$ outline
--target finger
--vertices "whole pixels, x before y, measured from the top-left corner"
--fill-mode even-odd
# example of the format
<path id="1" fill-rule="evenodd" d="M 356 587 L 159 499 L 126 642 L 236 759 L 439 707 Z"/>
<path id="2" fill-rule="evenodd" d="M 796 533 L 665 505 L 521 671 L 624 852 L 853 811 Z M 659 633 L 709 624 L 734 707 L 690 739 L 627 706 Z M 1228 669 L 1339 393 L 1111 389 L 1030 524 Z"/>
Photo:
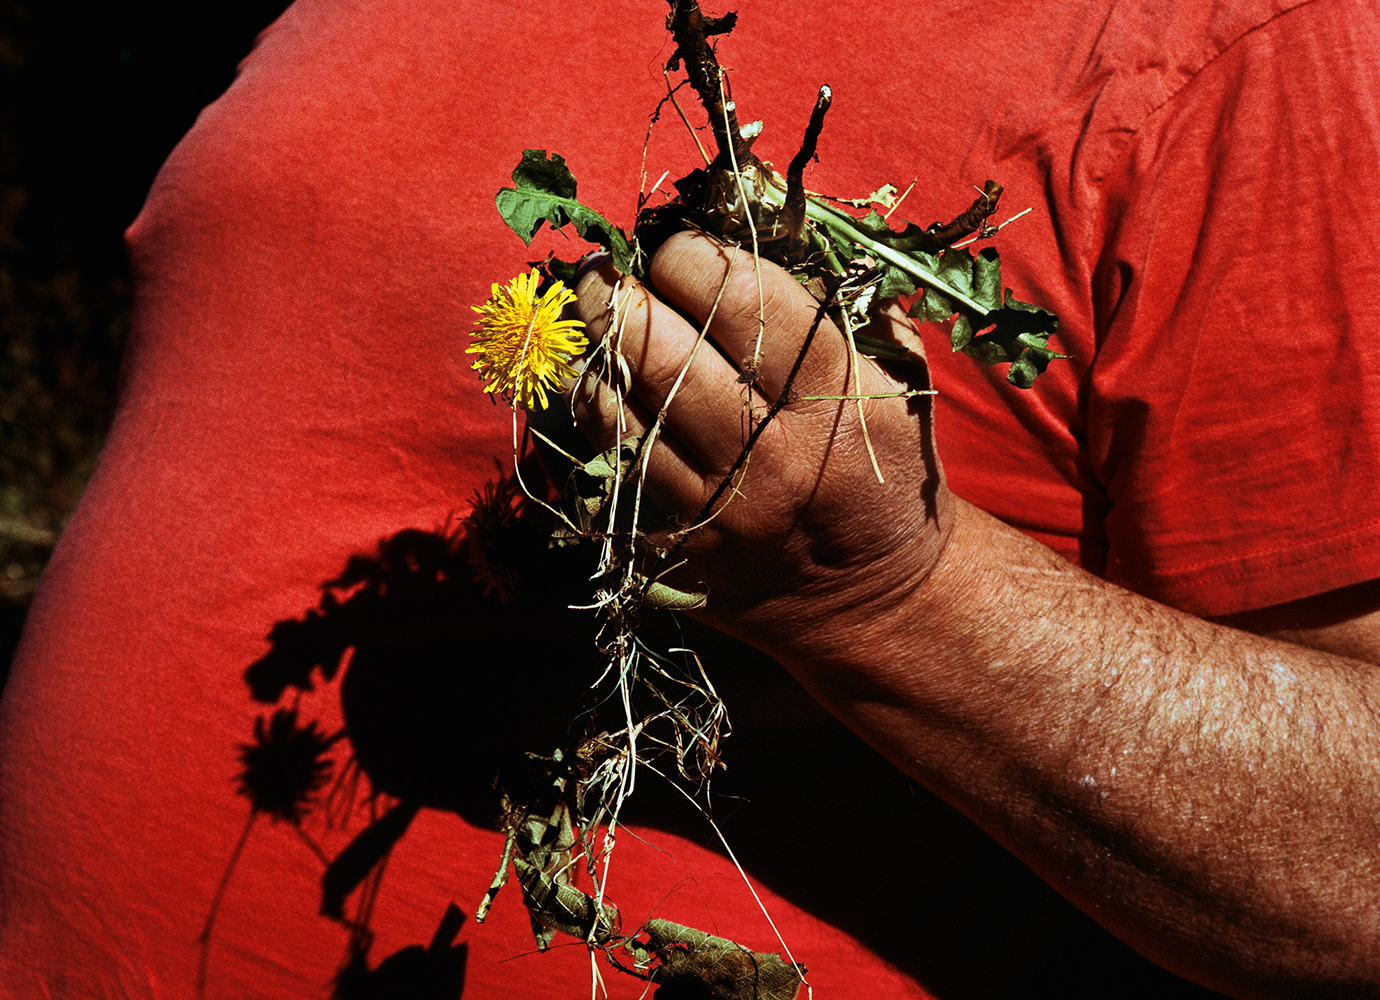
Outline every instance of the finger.
<path id="1" fill-rule="evenodd" d="M 640 401 L 626 396 L 606 381 L 590 379 L 577 387 L 571 396 L 571 412 L 580 431 L 602 452 L 633 438 L 643 440 L 641 461 L 633 475 L 634 489 L 644 492 L 656 509 L 667 512 L 699 508 L 708 495 L 707 483 L 697 459 L 668 431 L 657 426 Z M 669 526 L 648 520 L 644 504 L 640 529 L 652 535 Z"/>
<path id="2" fill-rule="evenodd" d="M 857 332 L 869 338 L 898 346 L 923 359 L 925 352 L 923 341 L 913 322 L 898 299 L 889 299 L 884 302 L 883 307 L 871 314 L 868 324 Z"/>
<path id="3" fill-rule="evenodd" d="M 571 390 L 569 401 L 570 411 L 580 432 L 598 451 L 605 451 L 632 436 L 643 436 L 651 422 L 644 407 L 636 398 L 616 389 L 609 379 L 598 377 L 597 373 L 587 369 Z"/>
<path id="4" fill-rule="evenodd" d="M 702 502 L 706 488 L 701 463 L 673 432 L 655 419 L 660 410 L 652 411 L 631 388 L 646 380 L 642 370 L 609 362 L 610 352 L 605 352 L 602 370 L 587 366 L 579 379 L 567 388 L 566 397 L 571 413 L 582 435 L 603 452 L 635 436 L 647 440 L 643 464 L 648 491 L 665 510 Z M 643 342 L 650 327 L 646 315 L 653 312 L 668 331 L 684 325 L 682 320 L 638 285 L 609 266 L 595 266 L 576 282 L 581 294 L 576 307 L 586 321 L 591 340 L 602 345 L 607 337 L 610 348 L 635 346 Z M 661 527 L 648 525 L 648 531 Z"/>
<path id="5" fill-rule="evenodd" d="M 932 394 L 932 383 L 923 341 L 913 322 L 897 300 L 890 300 L 883 308 L 874 314 L 862 332 L 868 338 L 897 346 L 905 350 L 906 356 L 898 358 L 889 357 L 883 362 L 874 362 L 862 365 L 863 385 L 869 384 L 869 367 L 875 371 L 874 381 L 887 385 L 889 389 L 865 389 L 869 392 L 888 391 Z M 912 401 L 910 408 L 923 405 Z"/>
<path id="6" fill-rule="evenodd" d="M 780 395 L 800 361 L 791 389 L 796 394 L 840 393 L 847 375 L 849 353 L 846 342 L 834 325 L 821 314 L 820 305 L 788 272 L 768 261 L 755 261 L 747 248 L 728 248 L 704 234 L 686 232 L 670 238 L 653 258 L 650 275 L 656 293 L 696 322 L 709 322 L 709 332 L 726 356 L 751 375 L 755 368 L 755 385 L 772 401 Z M 808 342 L 809 352 L 801 359 L 801 350 Z"/>
<path id="7" fill-rule="evenodd" d="M 595 364 L 608 379 L 624 387 L 643 408 L 648 425 L 659 421 L 667 432 L 696 459 L 705 475 L 720 474 L 735 462 L 745 439 L 744 392 L 736 371 L 689 322 L 645 288 L 606 266 L 584 274 L 578 285 L 578 310 L 590 336 L 601 348 Z M 605 413 L 596 431 L 603 434 L 617 414 Z"/>

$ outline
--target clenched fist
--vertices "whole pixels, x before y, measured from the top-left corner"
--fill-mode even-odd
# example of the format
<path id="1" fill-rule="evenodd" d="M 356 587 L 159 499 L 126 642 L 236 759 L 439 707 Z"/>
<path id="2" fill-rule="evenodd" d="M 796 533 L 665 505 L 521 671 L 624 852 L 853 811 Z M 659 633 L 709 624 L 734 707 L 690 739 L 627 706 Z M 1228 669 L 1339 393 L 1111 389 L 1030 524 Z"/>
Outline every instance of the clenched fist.
<path id="1" fill-rule="evenodd" d="M 624 358 L 629 379 L 621 407 L 609 383 L 587 377 L 571 392 L 571 408 L 582 431 L 601 449 L 648 430 L 664 410 L 664 421 L 647 456 L 646 493 L 666 523 L 641 525 L 653 543 L 687 562 L 667 579 L 683 589 L 708 588 L 704 619 L 786 661 L 809 657 L 848 642 L 854 628 L 897 606 L 924 581 L 942 553 L 952 524 L 951 503 L 932 444 L 929 396 L 901 395 L 914 388 L 855 353 L 812 296 L 783 269 L 700 234 L 681 233 L 665 243 L 652 261 L 649 289 L 618 273 L 607 262 L 581 277 L 577 309 L 592 339 Z M 917 335 L 895 306 L 865 332 L 912 349 L 914 380 L 926 378 Z M 785 392 L 785 403 L 757 436 L 745 463 L 739 460 L 745 444 Z M 872 448 L 885 482 L 878 481 L 859 417 L 859 395 Z M 680 545 L 677 529 L 699 523 Z"/>

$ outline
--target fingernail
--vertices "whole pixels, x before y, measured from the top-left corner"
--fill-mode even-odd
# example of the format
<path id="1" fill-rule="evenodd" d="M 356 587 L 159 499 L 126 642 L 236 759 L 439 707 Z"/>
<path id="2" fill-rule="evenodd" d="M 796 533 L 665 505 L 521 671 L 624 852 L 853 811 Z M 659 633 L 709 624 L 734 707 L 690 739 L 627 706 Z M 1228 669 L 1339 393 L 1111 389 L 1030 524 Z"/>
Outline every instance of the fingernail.
<path id="1" fill-rule="evenodd" d="M 599 268 L 611 258 L 611 254 L 606 251 L 595 251 L 586 256 L 577 269 L 574 284 L 578 287 L 579 283 L 588 272 Z"/>

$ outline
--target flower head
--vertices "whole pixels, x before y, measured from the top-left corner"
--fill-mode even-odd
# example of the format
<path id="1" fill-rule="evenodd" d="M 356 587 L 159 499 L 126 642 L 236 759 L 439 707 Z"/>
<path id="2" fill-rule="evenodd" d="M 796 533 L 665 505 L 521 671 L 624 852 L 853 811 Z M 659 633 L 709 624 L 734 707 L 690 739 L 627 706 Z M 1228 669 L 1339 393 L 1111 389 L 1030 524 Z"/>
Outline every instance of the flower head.
<path id="1" fill-rule="evenodd" d="M 465 352 L 480 355 L 473 367 L 485 379 L 485 392 L 511 393 L 521 407 L 545 409 L 548 389 L 557 390 L 561 379 L 577 375 L 569 362 L 589 345 L 582 332 L 583 321 L 560 319 L 561 310 L 577 296 L 557 280 L 539 299 L 536 293 L 540 275 L 535 271 L 515 277 L 506 288 L 494 283 L 492 297 L 485 305 L 473 307 L 480 315 L 471 346 Z"/>

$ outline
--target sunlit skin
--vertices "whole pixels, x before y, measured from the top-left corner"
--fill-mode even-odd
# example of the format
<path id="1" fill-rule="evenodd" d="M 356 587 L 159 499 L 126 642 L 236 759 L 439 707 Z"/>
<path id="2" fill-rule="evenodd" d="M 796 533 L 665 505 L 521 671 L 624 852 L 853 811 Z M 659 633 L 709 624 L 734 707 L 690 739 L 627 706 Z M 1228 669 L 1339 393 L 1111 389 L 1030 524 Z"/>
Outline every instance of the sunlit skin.
<path id="1" fill-rule="evenodd" d="M 710 591 L 703 618 L 774 656 L 820 701 L 907 773 L 956 804 L 1061 892 L 1143 953 L 1182 975 L 1236 996 L 1373 996 L 1380 988 L 1380 721 L 1380 597 L 1372 584 L 1352 596 L 1344 621 L 1319 614 L 1335 594 L 1306 599 L 1234 628 L 1192 617 L 1102 581 L 949 493 L 934 453 L 922 400 L 869 399 L 866 419 L 887 483 L 878 484 L 847 402 L 849 358 L 845 340 L 830 327 L 815 339 L 800 372 L 799 395 L 759 439 L 736 496 L 677 553 L 690 561 L 671 581 Z M 752 268 L 734 268 L 708 331 L 720 350 L 698 351 L 681 381 L 648 464 L 646 490 L 657 507 L 685 523 L 711 495 L 741 449 L 743 392 L 774 399 L 816 307 L 790 275 L 764 261 L 765 339 L 760 377 L 746 390 L 731 359 L 747 357 L 758 334 L 759 293 Z M 680 375 L 723 281 L 730 254 L 707 236 L 682 234 L 667 241 L 651 264 L 648 285 L 623 292 L 618 345 L 633 374 L 624 404 L 608 389 L 572 399 L 576 419 L 595 444 L 646 429 Z M 578 310 L 600 340 L 612 289 L 630 286 L 606 264 L 582 276 Z M 865 361 L 860 388 L 872 395 L 904 387 Z"/>

